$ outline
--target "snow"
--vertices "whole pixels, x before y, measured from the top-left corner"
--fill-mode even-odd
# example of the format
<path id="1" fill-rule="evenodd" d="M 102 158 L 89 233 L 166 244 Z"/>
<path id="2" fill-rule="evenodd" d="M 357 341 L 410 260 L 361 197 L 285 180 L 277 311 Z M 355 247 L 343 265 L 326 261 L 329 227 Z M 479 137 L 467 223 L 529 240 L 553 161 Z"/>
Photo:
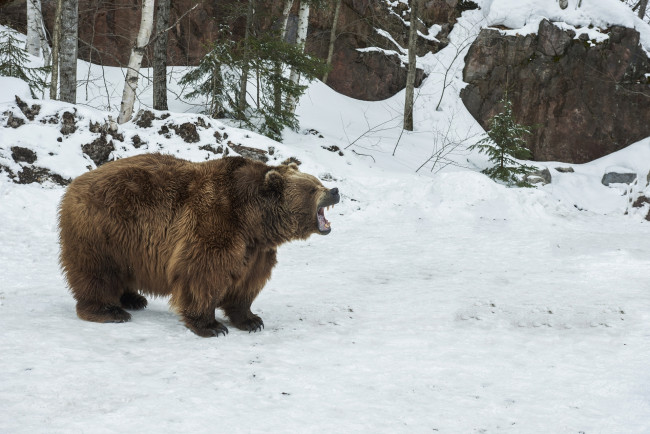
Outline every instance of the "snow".
<path id="1" fill-rule="evenodd" d="M 644 219 L 648 207 L 626 214 L 632 192 L 649 192 L 644 182 L 650 169 L 650 137 L 589 164 L 539 163 L 552 172 L 552 183 L 535 189 L 505 188 L 480 173 L 486 157 L 464 150 L 483 133 L 459 100 L 464 53 L 481 27 L 497 23 L 492 19 L 512 9 L 513 24 L 524 26 L 517 1 L 482 1 L 483 10 L 465 12 L 450 35 L 450 45 L 438 53 L 417 59 L 430 75 L 417 92 L 414 132 L 401 132 L 402 92 L 384 101 L 366 102 L 343 97 L 318 81 L 311 84 L 299 107 L 301 133 L 286 131 L 283 144 L 237 128 L 237 124 L 205 118 L 209 128 L 198 128 L 202 143 L 189 145 L 174 135 L 167 140 L 156 133 L 166 121 L 156 120 L 148 130 L 124 123 L 114 158 L 160 150 L 199 162 L 211 156 L 197 145 L 214 142 L 213 131 L 226 132 L 232 142 L 264 149 L 275 147 L 278 161 L 293 155 L 302 161 L 301 169 L 340 189 L 343 201 L 327 214 L 333 233 L 282 246 L 272 278 L 253 305 L 267 327 L 260 333 L 249 334 L 230 327 L 229 336 L 203 340 L 187 330 L 163 299 L 149 299 L 149 306 L 124 324 L 98 324 L 80 321 L 58 265 L 57 207 L 64 189 L 51 185 L 16 185 L 0 174 L 0 432 L 22 433 L 43 432 L 375 432 L 650 433 L 650 343 L 650 294 L 647 276 L 650 265 L 650 224 Z M 0 114 L 14 106 L 12 88 L 29 103 L 43 105 L 38 120 L 17 129 L 0 128 L 0 163 L 17 172 L 21 166 L 11 158 L 10 146 L 25 146 L 38 152 L 37 164 L 73 178 L 94 165 L 79 149 L 99 135 L 88 130 L 90 122 L 105 122 L 118 111 L 123 71 L 105 67 L 105 79 L 81 87 L 77 112 L 79 131 L 58 141 L 59 126 L 38 121 L 74 107 L 60 102 L 30 100 L 22 83 L 0 77 Z M 640 182 L 623 188 L 602 186 L 601 176 L 612 168 L 635 172 Z M 170 98 L 172 121 L 177 124 L 197 121 L 197 106 Z M 454 164 L 418 169 L 446 140 L 460 143 L 447 157 Z M 581 13 L 592 18 L 617 2 L 584 2 Z M 540 11 L 570 17 L 577 11 L 572 1 L 566 11 L 556 12 L 552 2 L 534 2 Z M 102 68 L 79 62 L 79 71 L 100 77 Z M 144 80 L 140 109 L 151 99 L 151 90 Z M 136 132 L 147 145 L 137 150 L 129 142 Z M 338 145 L 344 156 L 322 148 Z M 570 166 L 574 173 L 561 173 L 555 168 Z M 568 26 L 588 25 L 566 18 Z M 216 317 L 230 325 L 219 310 Z M 182 92 L 173 82 L 171 92 Z"/>

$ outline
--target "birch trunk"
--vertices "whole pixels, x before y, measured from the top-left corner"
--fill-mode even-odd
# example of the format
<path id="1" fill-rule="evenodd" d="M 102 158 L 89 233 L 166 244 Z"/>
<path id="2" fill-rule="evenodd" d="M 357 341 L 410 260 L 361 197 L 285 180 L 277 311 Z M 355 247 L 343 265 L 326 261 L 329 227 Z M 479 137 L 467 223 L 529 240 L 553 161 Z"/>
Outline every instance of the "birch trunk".
<path id="1" fill-rule="evenodd" d="M 286 0 L 283 12 L 282 19 L 282 24 L 279 37 L 280 37 L 282 41 L 286 41 L 286 33 L 290 11 L 293 5 L 294 0 Z M 274 113 L 278 118 L 282 110 L 282 93 L 279 84 L 274 85 Z M 275 66 L 275 74 L 279 77 L 282 73 L 282 65 L 278 62 Z"/>
<path id="2" fill-rule="evenodd" d="M 60 100 L 71 103 L 76 103 L 77 73 L 78 31 L 78 0 L 62 0 L 61 25 L 61 37 L 59 51 L 60 77 Z"/>
<path id="3" fill-rule="evenodd" d="M 148 44 L 153 28 L 154 0 L 142 0 L 141 19 L 140 26 L 135 45 L 133 46 L 128 64 L 120 112 L 117 121 L 119 125 L 131 120 L 138 82 L 139 71 L 146 46 Z"/>
<path id="4" fill-rule="evenodd" d="M 242 67 L 240 82 L 240 91 L 237 103 L 237 116 L 241 119 L 243 119 L 247 104 L 247 92 L 248 76 L 250 67 L 249 62 L 249 45 L 250 31 L 252 24 L 254 9 L 254 0 L 249 0 L 248 4 L 244 42 L 244 49 Z"/>
<path id="5" fill-rule="evenodd" d="M 329 73 L 329 68 L 331 67 L 334 48 L 335 43 L 336 39 L 336 31 L 341 4 L 341 0 L 337 0 L 335 9 L 331 31 L 329 44 L 328 53 L 326 64 L 327 68 L 328 68 L 323 77 L 322 81 L 326 84 Z"/>
<path id="6" fill-rule="evenodd" d="M 310 4 L 303 0 L 300 3 L 299 13 L 298 17 L 296 45 L 303 51 L 307 34 Z M 293 83 L 298 84 L 300 79 L 299 72 L 292 68 L 290 75 L 290 79 Z M 293 98 L 289 98 L 288 103 L 288 107 L 291 112 L 295 112 L 297 102 Z"/>
<path id="7" fill-rule="evenodd" d="M 56 7 L 54 29 L 52 37 L 52 61 L 50 91 L 50 99 L 53 100 L 57 99 L 59 69 L 59 51 L 61 32 L 61 22 L 62 4 L 62 0 L 57 0 L 57 5 Z"/>
<path id="8" fill-rule="evenodd" d="M 414 88 L 416 69 L 416 62 L 417 38 L 418 6 L 419 0 L 411 0 L 411 6 L 410 23 L 408 49 L 408 67 L 406 87 L 405 105 L 404 110 L 404 119 L 403 128 L 409 131 L 413 131 L 413 114 Z"/>
<path id="9" fill-rule="evenodd" d="M 26 50 L 29 54 L 36 57 L 40 57 L 40 45 L 39 28 L 41 24 L 39 19 L 40 15 L 40 0 L 26 0 L 27 20 Z"/>
<path id="10" fill-rule="evenodd" d="M 166 75 L 167 63 L 167 54 L 168 36 L 166 30 L 169 24 L 170 4 L 170 0 L 158 0 L 155 32 L 157 37 L 154 43 L 154 50 L 153 55 L 154 59 L 153 68 L 153 108 L 157 110 L 168 110 L 167 97 Z"/>

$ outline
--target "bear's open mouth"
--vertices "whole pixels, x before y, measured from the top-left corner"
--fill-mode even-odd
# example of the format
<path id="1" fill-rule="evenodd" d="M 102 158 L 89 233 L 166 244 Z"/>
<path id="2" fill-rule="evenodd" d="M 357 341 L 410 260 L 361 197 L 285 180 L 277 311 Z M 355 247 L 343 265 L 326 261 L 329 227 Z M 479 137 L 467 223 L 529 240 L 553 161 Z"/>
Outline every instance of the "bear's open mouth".
<path id="1" fill-rule="evenodd" d="M 318 227 L 320 232 L 323 233 L 329 233 L 331 230 L 331 226 L 329 221 L 325 218 L 324 211 L 325 208 L 321 207 L 318 210 L 317 215 Z"/>
<path id="2" fill-rule="evenodd" d="M 329 221 L 325 218 L 325 208 L 329 209 L 330 205 L 332 207 L 340 201 L 340 197 L 339 192 L 337 188 L 332 189 L 327 191 L 327 193 L 322 197 L 317 206 L 317 225 L 319 233 L 323 235 L 328 235 L 331 231 L 331 225 Z"/>

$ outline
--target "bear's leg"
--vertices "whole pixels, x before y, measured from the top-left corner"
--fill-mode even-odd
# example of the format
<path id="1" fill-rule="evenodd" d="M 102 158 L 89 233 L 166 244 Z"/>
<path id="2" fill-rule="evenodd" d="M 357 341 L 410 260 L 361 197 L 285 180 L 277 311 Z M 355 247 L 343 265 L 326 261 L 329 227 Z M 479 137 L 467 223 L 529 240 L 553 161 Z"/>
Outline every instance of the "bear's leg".
<path id="1" fill-rule="evenodd" d="M 215 319 L 215 312 L 216 304 L 209 295 L 201 292 L 198 288 L 206 286 L 183 284 L 177 281 L 172 290 L 172 296 L 170 300 L 170 304 L 181 316 L 187 327 L 193 332 L 199 336 L 204 337 L 215 337 L 221 334 L 225 336 L 228 332 L 228 328 Z"/>
<path id="2" fill-rule="evenodd" d="M 78 317 L 84 320 L 88 321 L 104 323 L 113 322 L 119 323 L 129 321 L 132 316 L 120 307 L 120 296 L 123 290 L 121 282 L 116 278 L 114 273 L 84 273 L 79 271 L 67 270 L 67 275 L 70 286 L 77 303 L 76 309 Z"/>
<path id="3" fill-rule="evenodd" d="M 230 299 L 228 304 L 224 304 L 222 307 L 228 317 L 234 326 L 241 330 L 252 332 L 261 331 L 264 327 L 263 320 L 257 315 L 251 312 L 250 308 L 251 304 L 243 301 L 239 302 L 239 303 L 234 300 Z"/>
<path id="4" fill-rule="evenodd" d="M 122 308 L 132 310 L 139 310 L 144 309 L 147 305 L 147 299 L 143 296 L 134 291 L 127 289 L 120 298 L 120 303 Z"/>
<path id="5" fill-rule="evenodd" d="M 224 336 L 229 332 L 226 326 L 216 320 L 214 314 L 214 309 L 210 312 L 205 312 L 201 314 L 191 314 L 187 313 L 183 314 L 183 319 L 187 327 L 197 335 L 203 337 L 214 337 L 223 334 Z"/>
<path id="6" fill-rule="evenodd" d="M 257 315 L 251 312 L 250 308 L 253 301 L 262 289 L 269 278 L 273 267 L 277 262 L 275 249 L 265 251 L 259 250 L 250 255 L 249 268 L 245 279 L 234 287 L 230 289 L 220 302 L 220 306 L 229 318 L 234 326 L 242 330 L 253 332 L 261 331 L 264 327 L 263 320 Z"/>
<path id="7" fill-rule="evenodd" d="M 119 269 L 111 263 L 110 258 L 102 257 L 93 262 L 102 265 L 90 267 L 71 260 L 64 262 L 64 269 L 72 294 L 77 302 L 77 316 L 83 320 L 97 322 L 125 322 L 131 319 L 131 315 L 120 307 L 120 297 L 124 291 L 125 286 Z"/>

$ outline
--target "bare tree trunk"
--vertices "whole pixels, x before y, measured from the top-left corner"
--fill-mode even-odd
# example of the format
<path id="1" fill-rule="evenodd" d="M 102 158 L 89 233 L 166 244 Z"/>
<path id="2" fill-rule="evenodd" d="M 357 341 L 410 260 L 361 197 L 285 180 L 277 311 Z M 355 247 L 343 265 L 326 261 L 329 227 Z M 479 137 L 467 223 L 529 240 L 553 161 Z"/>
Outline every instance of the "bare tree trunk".
<path id="1" fill-rule="evenodd" d="M 409 131 L 413 131 L 413 113 L 414 89 L 416 70 L 417 33 L 418 11 L 418 6 L 419 0 L 411 0 L 410 26 L 409 31 L 408 54 L 408 68 L 406 86 L 406 91 L 403 128 Z"/>
<path id="2" fill-rule="evenodd" d="M 295 0 L 286 0 L 285 3 L 282 18 L 282 24 L 279 36 L 283 42 L 286 38 L 286 31 L 288 22 L 289 14 Z M 274 87 L 274 111 L 275 115 L 279 117 L 282 109 L 282 93 L 280 88 L 277 83 Z M 282 65 L 278 62 L 275 66 L 275 73 L 278 77 L 282 72 Z"/>
<path id="3" fill-rule="evenodd" d="M 77 73 L 78 33 L 78 0 L 63 0 L 62 4 L 61 23 L 61 37 L 59 51 L 60 75 L 60 100 L 71 103 L 76 103 Z"/>
<path id="4" fill-rule="evenodd" d="M 167 69 L 167 52 L 168 38 L 166 29 L 169 24 L 170 6 L 170 0 L 158 0 L 155 32 L 157 36 L 154 43 L 154 50 L 153 55 L 154 59 L 153 68 L 153 108 L 157 110 L 168 110 L 167 97 L 166 75 Z"/>
<path id="5" fill-rule="evenodd" d="M 52 74 L 50 86 L 50 99 L 54 100 L 57 99 L 59 69 L 59 50 L 61 34 L 61 22 L 62 4 L 62 0 L 57 0 L 57 5 L 56 7 L 54 29 L 52 37 L 52 65 L 51 72 Z"/>
<path id="6" fill-rule="evenodd" d="M 27 26 L 26 51 L 31 55 L 37 57 L 40 55 L 40 47 L 39 28 L 41 24 L 40 21 L 40 11 L 41 5 L 40 0 L 26 0 L 27 18 Z"/>
<path id="7" fill-rule="evenodd" d="M 559 0 L 559 5 L 561 9 L 566 9 L 568 6 L 568 0 Z"/>
<path id="8" fill-rule="evenodd" d="M 142 0 L 141 19 L 140 26 L 135 45 L 133 46 L 128 64 L 120 112 L 117 121 L 119 125 L 131 120 L 138 82 L 139 71 L 146 46 L 148 44 L 153 28 L 154 0 Z"/>
<path id="9" fill-rule="evenodd" d="M 648 0 L 641 0 L 640 3 L 639 8 L 638 17 L 643 20 L 645 17 L 646 10 L 647 8 Z"/>
<path id="10" fill-rule="evenodd" d="M 336 32 L 337 26 L 341 5 L 341 0 L 337 0 L 335 9 L 331 31 L 329 44 L 328 53 L 326 64 L 327 68 L 328 68 L 323 77 L 322 81 L 326 84 L 329 73 L 329 69 L 331 66 L 334 48 L 335 43 L 336 39 Z"/>
<path id="11" fill-rule="evenodd" d="M 254 9 L 254 0 L 249 0 L 246 19 L 246 23 L 244 43 L 244 52 L 242 68 L 240 80 L 240 91 L 237 103 L 237 112 L 238 117 L 243 118 L 246 107 L 248 76 L 250 67 L 249 62 L 249 44 L 250 32 L 252 24 Z"/>
<path id="12" fill-rule="evenodd" d="M 308 22 L 310 9 L 310 5 L 305 0 L 301 0 L 300 5 L 298 19 L 296 45 L 303 51 L 308 29 Z M 290 80 L 297 85 L 299 82 L 299 72 L 292 68 L 290 75 Z M 288 103 L 288 107 L 291 112 L 295 112 L 297 102 L 293 98 L 289 98 Z"/>

